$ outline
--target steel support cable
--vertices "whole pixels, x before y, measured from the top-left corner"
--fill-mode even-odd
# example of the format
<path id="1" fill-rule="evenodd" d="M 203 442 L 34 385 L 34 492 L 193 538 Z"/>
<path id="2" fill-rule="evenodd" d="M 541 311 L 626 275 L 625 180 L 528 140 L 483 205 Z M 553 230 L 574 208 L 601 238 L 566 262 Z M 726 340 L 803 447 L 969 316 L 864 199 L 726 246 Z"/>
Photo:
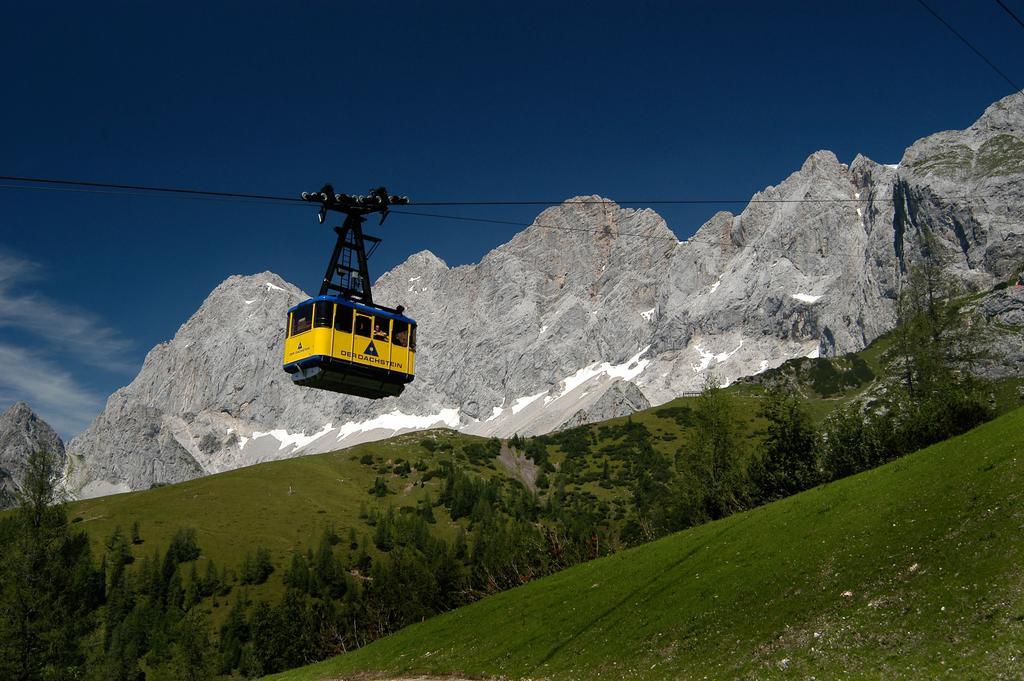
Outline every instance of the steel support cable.
<path id="1" fill-rule="evenodd" d="M 936 19 L 941 23 L 980 58 L 1011 86 L 1017 92 L 1024 92 L 1024 91 L 963 35 L 926 3 L 925 0 L 917 0 L 918 3 Z"/>
<path id="2" fill-rule="evenodd" d="M 90 181 L 12 176 L 0 176 L 0 181 L 8 181 L 65 186 L 76 186 L 94 188 L 138 191 L 145 192 L 203 196 L 239 199 L 253 199 L 286 202 L 301 204 L 309 204 L 298 197 L 290 197 L 205 190 L 189 188 L 173 188 L 144 185 L 105 183 Z"/>
<path id="3" fill-rule="evenodd" d="M 133 198 L 164 198 L 239 203 L 274 205 L 296 205 L 290 202 L 285 204 L 281 199 L 261 198 L 244 199 L 237 197 L 210 195 L 176 194 L 161 194 L 139 191 L 101 189 L 85 187 L 63 186 L 41 186 L 0 184 L 0 190 L 51 192 L 59 192 Z M 306 206 L 310 205 L 309 202 L 301 202 Z"/>
<path id="4" fill-rule="evenodd" d="M 629 200 L 603 199 L 588 200 L 569 199 L 545 201 L 541 200 L 511 201 L 410 201 L 410 205 L 431 207 L 490 206 L 543 206 L 572 205 L 614 205 L 630 207 L 638 205 L 709 205 L 763 203 L 865 203 L 870 199 L 842 198 L 806 198 L 804 199 L 675 199 Z"/>
<path id="5" fill-rule="evenodd" d="M 497 224 L 514 226 L 522 229 L 535 226 L 545 229 L 564 231 L 596 233 L 604 233 L 603 230 L 587 228 L 545 224 L 536 222 L 527 225 L 521 222 L 483 218 L 476 218 L 465 216 L 457 216 L 418 212 L 403 210 L 392 210 L 394 214 L 440 219 Z M 689 243 L 697 243 L 715 246 L 721 246 L 720 242 L 692 237 L 683 241 L 674 236 L 663 236 L 650 234 L 619 232 L 614 235 L 620 237 L 673 241 L 680 244 Z M 767 250 L 785 253 L 803 253 L 821 255 L 821 249 L 803 249 L 781 246 L 775 246 L 757 243 L 744 245 L 750 248 Z M 852 257 L 864 254 L 832 249 L 827 249 L 831 252 Z"/>
<path id="6" fill-rule="evenodd" d="M 93 181 L 39 178 L 12 176 L 0 176 L 0 181 L 52 185 L 48 186 L 33 186 L 29 184 L 14 184 L 0 185 L 0 189 L 42 191 L 46 190 L 140 197 L 158 195 L 181 197 L 194 197 L 251 202 L 270 202 L 309 206 L 310 202 L 297 197 L 293 197 L 129 184 L 103 183 Z M 530 200 L 412 201 L 407 205 L 431 207 L 492 206 L 618 205 L 627 207 L 653 205 L 686 205 L 844 203 L 893 202 L 893 198 L 843 198 L 834 197 L 789 199 L 777 198 L 719 199 L 661 199 L 639 200 L 589 199 L 577 200 Z"/>
<path id="7" fill-rule="evenodd" d="M 219 201 L 232 201 L 248 203 L 271 202 L 280 205 L 298 205 L 309 206 L 310 202 L 297 198 L 226 192 L 80 181 L 0 176 L 0 180 L 23 182 L 48 182 L 52 186 L 14 185 L 0 185 L 0 190 L 56 191 L 142 198 L 150 198 L 154 196 Z M 888 203 L 895 199 L 875 198 L 862 199 L 831 198 L 813 199 L 685 200 L 668 200 L 621 202 L 606 199 L 550 202 L 533 201 L 441 202 L 413 203 L 409 205 L 499 206 L 522 205 L 568 206 L 584 204 L 606 206 L 633 203 L 668 204 L 760 203 L 777 204 L 817 203 L 862 203 L 869 202 Z M 529 224 L 519 221 L 420 212 L 393 208 L 392 213 L 447 220 L 512 226 L 522 229 L 534 224 L 545 229 L 565 231 L 599 233 L 603 231 L 592 228 L 551 225 L 534 222 Z M 749 246 L 780 252 L 820 254 L 820 249 L 815 250 L 757 244 Z M 676 237 L 624 232 L 619 232 L 620 237 L 679 241 Z M 720 247 L 718 242 L 691 238 L 684 243 L 702 243 Z M 970 201 L 969 196 L 957 197 L 957 201 Z M 832 251 L 846 255 L 856 255 L 843 251 Z"/>
<path id="8" fill-rule="evenodd" d="M 1021 26 L 1022 29 L 1024 29 L 1024 21 L 1015 13 L 1001 0 L 995 0 L 1005 12 L 1016 21 L 1017 24 Z"/>
<path id="9" fill-rule="evenodd" d="M 579 227 L 548 225 L 534 222 L 529 224 L 519 221 L 419 212 L 392 208 L 394 214 L 468 222 L 514 226 L 523 229 L 533 223 L 545 229 L 598 233 L 602 230 Z M 311 204 L 307 201 L 268 196 L 237 194 L 225 192 L 202 192 L 192 195 L 189 190 L 175 190 L 171 197 L 178 198 L 219 201 L 239 201 L 247 203 L 271 201 L 279 205 L 286 200 L 289 206 L 299 202 L 306 207 Z M 124 189 L 110 190 L 93 188 L 101 183 L 93 183 L 86 187 L 61 186 L 0 185 L 0 189 L 43 191 L 56 191 L 142 198 L 150 198 L 155 195 L 142 190 L 129 191 Z M 874 201 L 882 203 L 894 201 L 892 199 L 807 199 L 749 200 L 745 203 L 856 202 Z M 675 237 L 623 232 L 616 235 L 631 238 L 643 238 L 657 240 L 679 240 Z M 760 245 L 759 247 L 786 252 L 800 252 L 816 254 L 819 250 L 799 249 Z M 583 202 L 568 201 L 555 204 L 532 202 L 541 205 L 578 205 Z M 720 245 L 715 242 L 691 238 L 684 241 Z M 585 202 L 591 204 L 622 204 L 609 200 Z M 521 203 L 491 202 L 486 205 L 524 205 Z M 477 202 L 469 202 L 456 205 L 484 205 Z M 957 201 L 969 201 L 969 197 L 957 197 Z M 445 202 L 431 205 L 450 205 Z M 854 254 L 836 251 L 848 255 Z"/>

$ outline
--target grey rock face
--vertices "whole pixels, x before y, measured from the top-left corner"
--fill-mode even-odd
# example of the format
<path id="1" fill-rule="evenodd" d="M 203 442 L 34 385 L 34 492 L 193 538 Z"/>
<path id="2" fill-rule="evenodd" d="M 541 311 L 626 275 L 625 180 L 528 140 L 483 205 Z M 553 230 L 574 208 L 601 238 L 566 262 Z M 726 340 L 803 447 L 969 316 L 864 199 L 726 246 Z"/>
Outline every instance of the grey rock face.
<path id="1" fill-rule="evenodd" d="M 68 445 L 74 456 L 68 482 L 80 494 L 145 488 L 153 484 L 173 483 L 254 461 L 232 459 L 239 441 L 264 425 L 269 429 L 301 430 L 311 422 L 325 423 L 346 409 L 346 402 L 331 394 L 297 389 L 280 367 L 283 350 L 282 330 L 287 309 L 308 296 L 270 272 L 248 277 L 233 276 L 216 288 L 170 342 L 156 346 L 147 356 L 135 381 L 111 395 L 101 416 Z"/>
<path id="2" fill-rule="evenodd" d="M 894 228 L 898 239 L 902 239 L 901 258 L 912 261 L 924 247 L 922 233 L 928 231 L 934 234 L 965 281 L 978 289 L 990 286 L 998 279 L 1006 278 L 1021 267 L 1024 242 L 1024 94 L 1017 93 L 992 104 L 972 126 L 963 131 L 946 131 L 919 140 L 906 151 L 900 164 L 895 192 L 896 199 Z"/>
<path id="3" fill-rule="evenodd" d="M 1014 376 L 1024 376 L 1024 287 L 1018 286 L 991 292 L 980 299 L 974 306 L 980 320 L 986 323 L 985 335 L 987 339 L 986 348 L 988 357 L 984 360 L 980 373 L 988 378 L 995 379 Z"/>
<path id="4" fill-rule="evenodd" d="M 1012 327 L 1024 327 L 1024 287 L 1018 286 L 1004 289 L 990 293 L 980 301 L 979 306 L 987 319 L 1002 325 Z M 1020 338 L 1021 342 L 1024 342 L 1024 338 Z"/>
<path id="5" fill-rule="evenodd" d="M 638 383 L 653 403 L 663 402 L 679 392 L 700 389 L 709 370 L 726 382 L 770 368 L 794 356 L 839 353 L 860 349 L 894 323 L 896 263 L 892 250 L 891 203 L 887 203 L 893 171 L 859 156 L 852 168 L 840 163 L 831 152 L 821 151 L 810 156 L 801 169 L 777 186 L 764 189 L 741 214 L 719 213 L 674 250 L 659 292 L 657 323 L 653 333 L 654 362 Z"/>
<path id="6" fill-rule="evenodd" d="M 418 255 L 382 277 L 377 284 L 379 299 L 403 303 L 420 324 L 420 355 L 416 385 L 421 380 L 442 396 L 458 396 L 446 404 L 463 406 L 467 417 L 486 420 L 496 408 L 508 408 L 519 398 L 558 388 L 561 381 L 594 362 L 621 363 L 649 344 L 660 278 L 677 240 L 655 212 L 623 209 L 594 196 L 580 197 L 544 211 L 528 229 L 486 255 L 479 264 L 448 269 L 433 257 Z"/>
<path id="7" fill-rule="evenodd" d="M 0 509 L 12 507 L 17 503 L 16 494 L 26 473 L 29 456 L 34 452 L 44 450 L 57 457 L 59 470 L 64 467 L 66 460 L 64 444 L 54 430 L 44 421 L 37 416 L 25 402 L 17 402 L 0 415 Z"/>
<path id="8" fill-rule="evenodd" d="M 639 389 L 634 384 L 619 380 L 613 383 L 590 408 L 579 410 L 561 425 L 558 430 L 566 429 L 628 415 L 634 412 L 649 408 L 651 404 Z"/>
<path id="9" fill-rule="evenodd" d="M 375 282 L 375 300 L 392 307 L 401 303 L 420 324 L 416 379 L 401 397 L 372 402 L 294 386 L 280 368 L 285 310 L 307 296 L 272 273 L 232 277 L 216 288 L 172 340 L 152 349 L 135 381 L 112 396 L 103 414 L 71 444 L 70 487 L 85 495 L 175 481 L 272 459 L 334 449 L 415 429 L 444 426 L 489 437 L 534 434 L 668 400 L 701 387 L 710 373 L 723 383 L 762 371 L 795 357 L 839 354 L 860 349 L 895 324 L 895 304 L 904 274 L 921 255 L 930 233 L 968 286 L 988 286 L 1024 265 L 1024 95 L 997 101 L 969 130 L 940 133 L 914 143 L 897 168 L 859 156 L 847 167 L 828 151 L 815 152 L 789 178 L 756 194 L 741 213 L 718 212 L 688 240 L 680 242 L 654 211 L 622 208 L 597 196 L 576 197 L 542 212 L 531 226 L 475 264 L 451 268 L 427 250 L 414 255 Z"/>

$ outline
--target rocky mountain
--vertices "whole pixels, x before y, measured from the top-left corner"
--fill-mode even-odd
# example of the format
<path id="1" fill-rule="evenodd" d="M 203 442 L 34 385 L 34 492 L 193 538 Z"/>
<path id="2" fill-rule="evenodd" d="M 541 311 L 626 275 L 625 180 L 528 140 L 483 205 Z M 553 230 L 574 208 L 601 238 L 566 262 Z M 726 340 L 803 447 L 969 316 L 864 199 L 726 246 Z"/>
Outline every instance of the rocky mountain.
<path id="1" fill-rule="evenodd" d="M 964 282 L 976 289 L 994 284 L 1024 262 L 1024 94 L 997 101 L 968 130 L 939 133 L 914 143 L 897 165 L 881 165 L 860 155 L 848 166 L 827 151 L 816 152 L 786 180 L 755 195 L 741 214 L 717 213 L 689 239 L 681 242 L 654 211 L 623 208 L 598 196 L 578 197 L 543 211 L 531 226 L 472 265 L 450 267 L 428 251 L 417 253 L 375 282 L 375 299 L 390 305 L 403 304 L 421 326 L 416 380 L 401 397 L 374 402 L 294 387 L 280 368 L 284 311 L 307 295 L 272 273 L 232 277 L 216 288 L 172 340 L 151 350 L 136 380 L 111 396 L 101 417 L 70 444 L 69 484 L 78 494 L 91 495 L 170 482 L 275 458 L 328 450 L 413 429 L 442 425 L 488 436 L 537 433 L 627 413 L 700 388 L 710 373 L 723 383 L 761 371 L 794 357 L 837 354 L 860 349 L 895 323 L 895 302 L 904 272 L 929 244 L 939 244 Z"/>
<path id="2" fill-rule="evenodd" d="M 13 507 L 17 502 L 17 492 L 26 472 L 29 457 L 34 451 L 45 450 L 58 457 L 59 468 L 65 466 L 66 460 L 64 444 L 54 430 L 44 421 L 37 416 L 25 402 L 17 402 L 0 415 L 0 509 Z"/>

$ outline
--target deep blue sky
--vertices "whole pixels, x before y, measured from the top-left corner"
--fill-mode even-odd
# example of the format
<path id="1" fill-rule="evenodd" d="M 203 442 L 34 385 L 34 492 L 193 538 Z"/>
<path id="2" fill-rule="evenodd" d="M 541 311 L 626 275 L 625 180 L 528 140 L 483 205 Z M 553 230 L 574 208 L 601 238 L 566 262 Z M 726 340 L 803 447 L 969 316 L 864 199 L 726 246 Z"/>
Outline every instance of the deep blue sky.
<path id="1" fill-rule="evenodd" d="M 380 183 L 416 199 L 544 199 L 596 193 L 618 200 L 645 198 L 744 198 L 793 172 L 812 151 L 827 147 L 848 163 L 857 152 L 892 164 L 915 139 L 939 130 L 964 127 L 1011 88 L 912 0 L 878 2 L 685 2 L 159 3 L 5 3 L 0 12 L 3 100 L 0 106 L 0 173 L 291 195 L 331 180 L 339 191 L 362 192 Z M 272 270 L 310 291 L 320 278 L 332 237 L 307 208 L 5 190 L 0 190 L 0 406 L 25 398 L 66 436 L 81 430 L 111 391 L 130 381 L 150 346 L 170 338 L 215 285 L 231 274 Z M 385 243 L 370 265 L 375 276 L 425 247 L 452 264 L 474 262 L 517 230 L 394 216 L 384 227 Z M 993 2 L 929 1 L 1019 83 L 1024 80 L 1024 32 Z M 679 237 L 688 236 L 720 206 L 660 210 Z M 530 222 L 537 209 L 463 209 L 462 213 Z M 1005 0 L 1023 15 L 1023 0 Z"/>

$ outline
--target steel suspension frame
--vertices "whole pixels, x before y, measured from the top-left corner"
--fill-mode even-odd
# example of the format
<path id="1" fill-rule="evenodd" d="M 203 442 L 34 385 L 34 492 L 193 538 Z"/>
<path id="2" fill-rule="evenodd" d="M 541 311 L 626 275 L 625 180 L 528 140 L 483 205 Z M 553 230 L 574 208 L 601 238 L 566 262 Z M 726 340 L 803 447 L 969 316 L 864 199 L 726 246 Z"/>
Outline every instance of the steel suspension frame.
<path id="1" fill-rule="evenodd" d="M 333 188 L 328 183 L 318 192 L 302 192 L 303 200 L 320 203 L 319 222 L 324 222 L 329 211 L 341 212 L 346 216 L 342 225 L 334 227 L 337 239 L 321 284 L 319 295 L 327 295 L 333 291 L 347 299 L 374 306 L 367 261 L 382 240 L 364 233 L 362 227 L 368 214 L 381 213 L 380 225 L 386 219 L 390 206 L 407 204 L 409 198 L 389 195 L 382 186 L 365 196 L 354 196 L 334 193 Z"/>

